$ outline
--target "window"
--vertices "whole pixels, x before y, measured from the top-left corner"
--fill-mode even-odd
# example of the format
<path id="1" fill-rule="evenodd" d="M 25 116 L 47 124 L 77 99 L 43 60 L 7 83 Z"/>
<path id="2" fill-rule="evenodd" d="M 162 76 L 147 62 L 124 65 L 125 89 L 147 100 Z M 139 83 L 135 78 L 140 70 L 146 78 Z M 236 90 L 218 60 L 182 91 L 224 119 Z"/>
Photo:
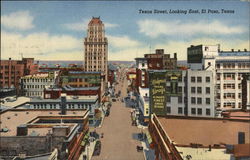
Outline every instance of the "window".
<path id="1" fill-rule="evenodd" d="M 217 80 L 220 80 L 220 73 L 218 73 L 216 74 Z"/>
<path id="2" fill-rule="evenodd" d="M 178 79 L 179 82 L 182 82 L 182 76 L 179 76 Z"/>
<path id="3" fill-rule="evenodd" d="M 220 89 L 220 84 L 217 84 L 216 87 L 218 89 Z"/>
<path id="4" fill-rule="evenodd" d="M 171 97 L 169 96 L 167 96 L 167 102 L 171 102 Z"/>
<path id="5" fill-rule="evenodd" d="M 182 107 L 178 107 L 178 114 L 183 114 L 183 108 Z"/>
<path id="6" fill-rule="evenodd" d="M 197 93 L 202 93 L 202 87 L 197 87 Z"/>
<path id="7" fill-rule="evenodd" d="M 196 114 L 196 108 L 191 108 L 191 114 Z"/>
<path id="8" fill-rule="evenodd" d="M 235 99 L 235 93 L 224 93 L 224 99 Z"/>
<path id="9" fill-rule="evenodd" d="M 166 107 L 167 111 L 167 113 L 171 113 L 171 107 Z"/>
<path id="10" fill-rule="evenodd" d="M 202 81 L 202 77 L 197 77 L 197 82 L 201 83 Z"/>
<path id="11" fill-rule="evenodd" d="M 202 108 L 198 108 L 197 111 L 198 115 L 202 115 Z"/>
<path id="12" fill-rule="evenodd" d="M 196 98 L 195 97 L 191 97 L 191 102 L 192 104 L 196 104 Z"/>
<path id="13" fill-rule="evenodd" d="M 235 108 L 235 103 L 233 102 L 225 102 L 223 105 L 223 107 Z"/>
<path id="14" fill-rule="evenodd" d="M 210 113 L 210 109 L 206 109 L 206 115 L 210 116 L 208 115 L 212 114 Z"/>
<path id="15" fill-rule="evenodd" d="M 195 89 L 197 89 L 195 87 L 191 87 L 191 93 L 195 93 Z"/>
<path id="16" fill-rule="evenodd" d="M 206 87 L 206 94 L 210 94 L 210 87 Z"/>
<path id="17" fill-rule="evenodd" d="M 191 82 L 195 82 L 195 77 L 191 77 Z"/>
<path id="18" fill-rule="evenodd" d="M 224 73 L 223 77 L 224 75 L 224 80 L 235 80 L 235 74 L 233 73 Z"/>
<path id="19" fill-rule="evenodd" d="M 226 83 L 228 84 L 224 84 L 223 87 L 225 89 L 235 89 L 235 84 L 231 83 Z"/>
<path id="20" fill-rule="evenodd" d="M 178 103 L 182 103 L 182 96 L 179 96 L 178 99 Z"/>
<path id="21" fill-rule="evenodd" d="M 240 82 L 238 85 L 238 89 L 241 89 L 241 85 L 242 86 Z"/>
<path id="22" fill-rule="evenodd" d="M 178 87 L 178 93 L 182 93 L 182 87 Z"/>
<path id="23" fill-rule="evenodd" d="M 197 104 L 202 104 L 202 99 L 203 98 L 199 97 L 197 99 Z"/>
<path id="24" fill-rule="evenodd" d="M 206 82 L 209 83 L 210 81 L 210 77 L 206 77 Z"/>
<path id="25" fill-rule="evenodd" d="M 238 93 L 238 98 L 241 99 L 242 98 L 242 94 L 240 93 Z"/>
<path id="26" fill-rule="evenodd" d="M 206 98 L 206 104 L 210 104 L 210 98 Z"/>

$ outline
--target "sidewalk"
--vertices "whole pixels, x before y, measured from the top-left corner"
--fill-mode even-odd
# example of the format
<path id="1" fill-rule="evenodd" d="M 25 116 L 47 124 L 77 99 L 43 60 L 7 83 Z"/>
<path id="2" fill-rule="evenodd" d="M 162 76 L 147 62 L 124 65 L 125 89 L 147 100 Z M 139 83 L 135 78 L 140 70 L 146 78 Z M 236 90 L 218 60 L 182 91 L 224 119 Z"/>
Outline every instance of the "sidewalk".
<path id="1" fill-rule="evenodd" d="M 86 146 L 86 148 L 84 152 L 82 152 L 78 160 L 84 160 L 83 157 L 85 154 L 87 157 L 87 159 L 85 160 L 91 160 L 94 150 L 95 145 L 96 143 L 96 139 L 94 142 L 90 142 L 90 144 Z"/>

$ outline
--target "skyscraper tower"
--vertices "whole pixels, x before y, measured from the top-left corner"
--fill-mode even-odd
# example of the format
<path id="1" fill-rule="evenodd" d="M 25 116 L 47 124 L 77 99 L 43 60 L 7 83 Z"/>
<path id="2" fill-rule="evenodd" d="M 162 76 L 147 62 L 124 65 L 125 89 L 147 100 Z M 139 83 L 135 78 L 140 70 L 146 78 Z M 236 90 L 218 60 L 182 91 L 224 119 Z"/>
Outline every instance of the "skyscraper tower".
<path id="1" fill-rule="evenodd" d="M 101 71 L 102 75 L 105 76 L 105 82 L 107 83 L 108 66 L 107 62 L 108 58 L 108 41 L 106 37 L 105 36 L 104 24 L 103 23 L 100 19 L 100 17 L 92 17 L 88 25 L 87 36 L 84 40 L 84 45 L 85 49 L 84 54 L 85 52 L 85 70 L 88 71 Z"/>

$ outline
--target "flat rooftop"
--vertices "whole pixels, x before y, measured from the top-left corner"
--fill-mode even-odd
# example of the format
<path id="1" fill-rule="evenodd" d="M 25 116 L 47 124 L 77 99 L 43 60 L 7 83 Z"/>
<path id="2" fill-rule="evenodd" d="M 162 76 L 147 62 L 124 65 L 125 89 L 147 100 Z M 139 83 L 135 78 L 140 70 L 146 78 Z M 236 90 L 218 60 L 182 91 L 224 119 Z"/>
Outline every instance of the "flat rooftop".
<path id="1" fill-rule="evenodd" d="M 58 116 L 62 116 L 63 119 L 67 117 L 85 116 L 83 115 L 85 115 L 87 111 L 85 110 L 80 110 L 76 111 L 72 110 L 67 110 L 66 115 L 62 115 L 60 114 L 60 110 L 41 110 L 21 109 L 12 109 L 14 110 L 10 110 L 3 112 L 0 114 L 1 118 L 1 122 L 0 129 L 7 128 L 8 130 L 8 132 L 0 132 L 1 136 L 16 136 L 17 126 L 19 126 L 22 124 L 26 124 L 35 119 L 42 116 L 49 116 L 49 118 L 58 117 Z"/>
<path id="2" fill-rule="evenodd" d="M 231 156 L 230 154 L 225 154 L 226 150 L 227 149 L 212 149 L 211 151 L 207 151 L 210 149 L 206 148 L 200 148 L 182 147 L 177 147 L 177 150 L 181 153 L 180 155 L 182 156 L 183 160 L 188 160 L 188 155 L 191 155 L 193 160 L 225 160 L 229 160 Z"/>
<path id="3" fill-rule="evenodd" d="M 16 99 L 13 97 L 10 98 L 15 99 L 12 101 L 8 101 L 10 102 L 5 101 L 3 104 L 1 101 L 0 105 L 5 107 L 6 108 L 10 109 L 11 108 L 21 105 L 25 103 L 30 102 L 30 98 L 26 97 L 17 97 L 17 99 Z M 9 97 L 7 97 L 3 99 L 9 98 Z"/>
<path id="4" fill-rule="evenodd" d="M 245 132 L 245 143 L 250 143 L 250 124 L 248 120 L 230 120 L 222 119 L 200 118 L 190 118 L 172 117 L 158 117 L 159 120 L 163 128 L 166 132 L 172 141 L 173 141 L 178 145 L 189 145 L 192 143 L 198 144 L 202 144 L 203 146 L 207 146 L 217 144 L 238 144 L 238 132 Z"/>

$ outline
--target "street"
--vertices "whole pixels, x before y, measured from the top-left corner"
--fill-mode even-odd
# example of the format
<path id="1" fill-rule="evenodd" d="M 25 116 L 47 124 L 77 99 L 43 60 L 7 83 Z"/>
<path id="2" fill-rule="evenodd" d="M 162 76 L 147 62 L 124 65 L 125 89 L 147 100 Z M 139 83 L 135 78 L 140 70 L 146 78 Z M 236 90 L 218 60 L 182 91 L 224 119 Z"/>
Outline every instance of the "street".
<path id="1" fill-rule="evenodd" d="M 118 78 L 118 85 L 116 85 L 116 93 L 121 91 L 121 95 L 116 102 L 112 102 L 112 105 L 109 116 L 105 118 L 101 128 L 96 128 L 96 130 L 99 134 L 104 133 L 104 137 L 100 139 L 102 144 L 101 149 L 101 154 L 98 156 L 93 156 L 91 160 L 144 160 L 143 152 L 137 152 L 136 147 L 137 145 L 141 145 L 140 141 L 136 140 L 136 135 L 142 131 L 136 127 L 131 125 L 132 123 L 130 115 L 130 108 L 125 107 L 125 103 L 121 102 L 121 98 L 125 97 L 127 94 L 127 81 L 125 77 L 123 81 Z M 123 74 L 120 75 L 124 76 Z"/>

